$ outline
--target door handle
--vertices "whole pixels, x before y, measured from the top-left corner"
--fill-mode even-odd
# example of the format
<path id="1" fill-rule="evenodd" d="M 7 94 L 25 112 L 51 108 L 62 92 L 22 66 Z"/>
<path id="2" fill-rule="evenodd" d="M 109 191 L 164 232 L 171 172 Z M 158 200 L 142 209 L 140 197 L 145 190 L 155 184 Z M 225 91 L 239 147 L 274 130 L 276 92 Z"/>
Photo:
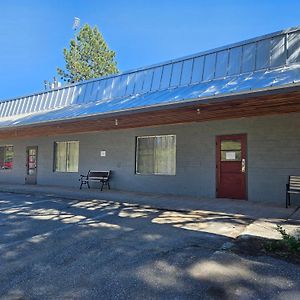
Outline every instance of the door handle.
<path id="1" fill-rule="evenodd" d="M 246 169 L 246 161 L 243 157 L 242 162 L 241 172 L 244 173 L 245 173 Z"/>

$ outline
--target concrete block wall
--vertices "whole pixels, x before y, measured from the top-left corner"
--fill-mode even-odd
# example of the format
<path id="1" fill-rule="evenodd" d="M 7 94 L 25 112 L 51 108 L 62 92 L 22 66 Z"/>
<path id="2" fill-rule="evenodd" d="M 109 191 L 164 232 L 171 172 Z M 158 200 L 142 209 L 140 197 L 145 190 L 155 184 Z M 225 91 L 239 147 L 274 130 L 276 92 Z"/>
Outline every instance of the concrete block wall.
<path id="1" fill-rule="evenodd" d="M 300 175 L 300 113 L 291 114 L 205 122 L 180 125 L 162 126 L 81 134 L 75 134 L 63 136 L 13 139 L 0 141 L 0 145 L 14 144 L 14 168 L 10 170 L 0 170 L 0 182 L 25 184 L 26 162 L 26 146 L 38 145 L 38 184 L 72 186 L 77 189 L 79 185 L 78 179 L 80 174 L 85 174 L 90 169 L 113 170 L 113 176 L 111 184 L 113 189 L 196 196 L 215 198 L 216 180 L 215 141 L 216 135 L 247 133 L 247 172 L 248 200 L 283 203 L 285 196 L 285 186 L 288 175 L 295 174 Z M 154 175 L 135 175 L 135 144 L 136 136 L 161 134 L 176 134 L 177 149 L 176 158 L 176 176 Z M 79 168 L 79 173 L 65 173 L 53 172 L 53 154 L 55 141 L 70 141 L 75 140 L 80 141 Z M 100 150 L 106 150 L 106 157 L 100 157 Z"/>

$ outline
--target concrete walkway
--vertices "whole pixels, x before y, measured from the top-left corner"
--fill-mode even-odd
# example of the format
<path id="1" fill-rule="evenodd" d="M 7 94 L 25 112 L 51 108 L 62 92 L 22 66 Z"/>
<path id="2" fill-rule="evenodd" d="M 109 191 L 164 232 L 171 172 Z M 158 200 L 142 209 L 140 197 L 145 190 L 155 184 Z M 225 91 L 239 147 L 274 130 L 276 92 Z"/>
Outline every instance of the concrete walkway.
<path id="1" fill-rule="evenodd" d="M 293 206 L 287 209 L 283 205 L 268 203 L 262 203 L 249 201 L 226 199 L 214 199 L 195 197 L 148 193 L 131 192 L 116 190 L 105 190 L 101 192 L 99 189 L 81 189 L 69 187 L 38 185 L 28 185 L 6 184 L 0 183 L 0 191 L 7 192 L 23 193 L 40 194 L 40 193 L 62 197 L 69 199 L 88 200 L 94 199 L 126 202 L 143 205 L 148 205 L 156 208 L 188 211 L 193 210 L 206 210 L 217 211 L 227 213 L 242 214 L 246 217 L 253 219 L 264 218 L 275 218 L 288 219 L 296 214 L 300 217 L 297 213 L 299 207 Z"/>
<path id="2" fill-rule="evenodd" d="M 56 196 L 61 198 L 83 200 L 101 200 L 145 206 L 162 210 L 168 210 L 201 214 L 206 215 L 222 215 L 233 218 L 249 219 L 249 224 L 240 235 L 250 235 L 268 238 L 275 238 L 279 240 L 280 236 L 276 229 L 276 224 L 284 224 L 289 233 L 296 233 L 300 224 L 300 211 L 299 207 L 291 207 L 287 209 L 281 205 L 281 206 L 268 203 L 262 203 L 246 201 L 226 199 L 209 199 L 193 197 L 145 193 L 129 192 L 114 190 L 107 190 L 101 191 L 97 189 L 84 189 L 80 190 L 76 188 L 55 186 L 3 184 L 0 184 L 0 191 L 5 192 L 36 194 L 42 194 L 50 196 Z"/>

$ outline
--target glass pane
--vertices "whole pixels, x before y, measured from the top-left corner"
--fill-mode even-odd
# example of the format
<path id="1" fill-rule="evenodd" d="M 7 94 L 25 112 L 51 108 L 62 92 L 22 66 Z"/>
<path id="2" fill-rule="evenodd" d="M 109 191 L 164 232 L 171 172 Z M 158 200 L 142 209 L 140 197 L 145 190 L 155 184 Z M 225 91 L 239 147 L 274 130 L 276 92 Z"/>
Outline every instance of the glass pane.
<path id="1" fill-rule="evenodd" d="M 173 136 L 169 135 L 170 136 L 160 136 L 156 137 L 155 150 L 155 174 L 174 175 L 175 175 L 176 169 L 176 137 L 172 135 Z"/>
<path id="2" fill-rule="evenodd" d="M 79 142 L 77 141 L 73 141 L 75 142 L 68 142 L 68 146 L 67 151 L 68 151 L 67 156 L 67 171 L 70 172 L 78 172 L 79 156 Z"/>
<path id="3" fill-rule="evenodd" d="M 29 167 L 30 169 L 34 169 L 36 166 L 35 162 L 31 163 L 33 162 L 29 162 Z"/>
<path id="4" fill-rule="evenodd" d="M 140 174 L 153 174 L 154 170 L 154 142 L 155 138 L 153 137 L 141 137 L 137 138 L 137 168 L 136 172 Z"/>
<path id="5" fill-rule="evenodd" d="M 35 155 L 36 153 L 36 149 L 29 149 L 29 155 Z"/>
<path id="6" fill-rule="evenodd" d="M 35 169 L 28 169 L 28 175 L 32 175 L 35 174 Z"/>
<path id="7" fill-rule="evenodd" d="M 14 153 L 13 146 L 7 146 L 6 149 L 5 166 L 6 169 L 11 169 L 13 166 L 13 159 Z"/>
<path id="8" fill-rule="evenodd" d="M 5 148 L 4 147 L 0 147 L 0 164 L 1 168 L 4 168 L 4 164 L 5 156 L 4 158 L 5 152 Z"/>
<path id="9" fill-rule="evenodd" d="M 0 167 L 3 169 L 11 169 L 13 166 L 13 157 L 14 155 L 13 146 L 2 146 L 4 147 L 0 147 Z"/>
<path id="10" fill-rule="evenodd" d="M 65 142 L 56 142 L 55 153 L 55 171 L 64 172 L 66 171 L 66 156 L 67 152 L 66 147 L 67 149 L 67 143 Z"/>
<path id="11" fill-rule="evenodd" d="M 241 161 L 241 152 L 240 150 L 236 150 L 230 151 L 223 150 L 222 152 L 221 150 L 221 161 Z"/>
<path id="12" fill-rule="evenodd" d="M 223 140 L 221 143 L 221 150 L 241 150 L 241 142 L 237 140 Z"/>
<path id="13" fill-rule="evenodd" d="M 140 174 L 151 174 L 172 175 L 176 174 L 176 135 L 164 135 L 166 136 L 146 137 L 137 137 L 137 168 L 136 172 Z"/>
<path id="14" fill-rule="evenodd" d="M 36 161 L 36 156 L 34 155 L 35 156 L 30 155 L 29 158 L 29 162 L 31 162 L 32 163 Z"/>

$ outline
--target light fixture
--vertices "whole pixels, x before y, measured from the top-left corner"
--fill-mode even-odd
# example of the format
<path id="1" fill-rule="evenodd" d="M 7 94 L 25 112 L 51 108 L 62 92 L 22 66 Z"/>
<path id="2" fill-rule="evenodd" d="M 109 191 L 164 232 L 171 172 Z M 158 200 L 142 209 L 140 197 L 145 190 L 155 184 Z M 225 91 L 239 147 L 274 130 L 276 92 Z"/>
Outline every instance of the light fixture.
<path id="1" fill-rule="evenodd" d="M 199 107 L 196 111 L 197 111 L 197 114 L 200 114 L 201 111 Z"/>
<path id="2" fill-rule="evenodd" d="M 118 126 L 118 119 L 115 119 L 115 126 Z"/>

